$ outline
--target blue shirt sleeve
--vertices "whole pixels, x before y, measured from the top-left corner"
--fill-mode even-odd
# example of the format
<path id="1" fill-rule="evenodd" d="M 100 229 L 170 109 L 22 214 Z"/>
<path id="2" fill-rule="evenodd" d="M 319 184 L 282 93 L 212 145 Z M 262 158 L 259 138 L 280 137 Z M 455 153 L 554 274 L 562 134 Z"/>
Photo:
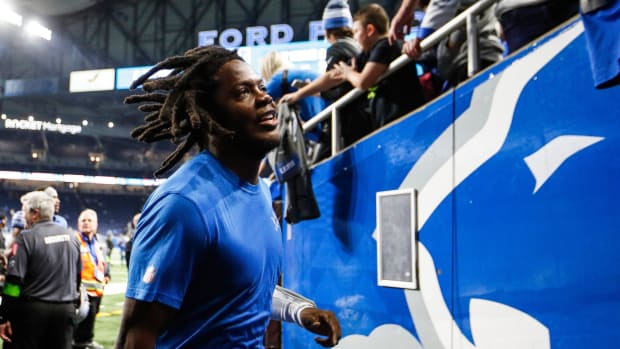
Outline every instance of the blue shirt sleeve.
<path id="1" fill-rule="evenodd" d="M 276 101 L 282 97 L 285 92 L 282 91 L 282 72 L 280 71 L 273 75 L 270 81 L 266 84 L 267 93 Z M 291 81 L 289 78 L 289 82 Z"/>
<path id="2" fill-rule="evenodd" d="M 126 297 L 148 302 L 156 301 L 176 309 L 180 308 L 195 269 L 204 254 L 204 250 L 208 244 L 208 230 L 198 207 L 191 201 L 177 194 L 167 194 L 148 203 L 145 207 L 134 237 Z"/>

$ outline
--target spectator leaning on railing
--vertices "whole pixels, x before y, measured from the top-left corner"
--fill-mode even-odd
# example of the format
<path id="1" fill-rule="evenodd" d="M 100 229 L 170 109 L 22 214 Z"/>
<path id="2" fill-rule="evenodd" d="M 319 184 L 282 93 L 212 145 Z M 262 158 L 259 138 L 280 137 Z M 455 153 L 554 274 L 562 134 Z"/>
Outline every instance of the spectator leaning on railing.
<path id="1" fill-rule="evenodd" d="M 362 52 L 351 65 L 341 61 L 336 66 L 332 75 L 334 79 L 339 79 L 348 81 L 355 87 L 366 90 L 375 129 L 378 128 L 402 116 L 420 106 L 425 102 L 423 93 L 416 70 L 415 62 L 411 61 L 405 65 L 397 72 L 379 81 L 380 77 L 388 71 L 390 63 L 401 55 L 401 42 L 397 41 L 391 45 L 388 41 L 389 18 L 385 10 L 379 4 L 370 4 L 360 9 L 354 16 L 354 36 L 362 48 Z"/>
<path id="2" fill-rule="evenodd" d="M 454 31 L 437 45 L 437 58 L 438 64 L 437 68 L 439 75 L 453 86 L 468 78 L 467 63 L 467 45 L 466 34 L 464 26 Z M 419 58 L 421 51 L 420 42 L 452 19 L 459 13 L 478 1 L 442 0 L 431 0 L 427 9 L 416 38 L 409 41 L 403 46 L 403 52 L 415 59 Z M 497 21 L 494 12 L 494 7 L 492 6 L 477 16 L 479 60 L 480 70 L 502 59 L 504 49 L 499 38 Z M 403 5 L 410 2 L 412 1 L 404 1 Z"/>
<path id="3" fill-rule="evenodd" d="M 361 48 L 353 36 L 353 19 L 348 4 L 346 0 L 330 0 L 323 11 L 323 26 L 326 32 L 325 36 L 330 45 L 326 51 L 326 72 L 330 71 L 340 62 L 350 63 L 352 59 L 359 55 Z M 345 147 L 372 131 L 370 116 L 366 110 L 368 104 L 365 96 L 361 96 L 339 110 L 341 133 Z M 296 103 L 302 98 L 319 93 L 331 104 L 354 88 L 348 81 L 336 81 L 326 73 L 311 82 L 293 93 L 287 94 L 281 98 L 288 103 Z M 325 137 L 322 145 L 327 145 L 330 137 Z"/>

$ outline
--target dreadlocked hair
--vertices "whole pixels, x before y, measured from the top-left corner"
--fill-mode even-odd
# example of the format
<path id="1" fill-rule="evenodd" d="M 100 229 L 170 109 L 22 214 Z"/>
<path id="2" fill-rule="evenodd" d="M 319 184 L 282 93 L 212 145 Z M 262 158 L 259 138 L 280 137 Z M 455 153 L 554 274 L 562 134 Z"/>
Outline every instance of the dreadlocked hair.
<path id="1" fill-rule="evenodd" d="M 141 84 L 144 93 L 132 95 L 126 98 L 124 103 L 128 104 L 143 103 L 137 108 L 146 114 L 144 118 L 145 124 L 139 126 L 132 130 L 131 137 L 143 142 L 151 143 L 167 139 L 177 145 L 176 149 L 164 159 L 159 169 L 153 175 L 157 177 L 172 168 L 192 147 L 212 134 L 233 137 L 235 132 L 222 127 L 198 101 L 211 101 L 208 97 L 213 95 L 217 86 L 213 77 L 222 65 L 232 60 L 243 60 L 237 53 L 215 45 L 196 48 L 186 51 L 184 55 L 170 57 L 159 63 L 132 83 L 130 89 L 134 89 Z M 167 76 L 153 79 L 149 79 L 153 74 L 165 69 L 172 70 Z"/>

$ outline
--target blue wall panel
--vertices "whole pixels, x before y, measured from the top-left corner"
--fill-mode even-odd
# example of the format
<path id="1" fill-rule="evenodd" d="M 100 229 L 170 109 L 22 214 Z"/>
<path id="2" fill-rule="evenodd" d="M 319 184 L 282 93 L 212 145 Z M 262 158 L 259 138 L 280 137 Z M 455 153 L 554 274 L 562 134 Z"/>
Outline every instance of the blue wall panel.
<path id="1" fill-rule="evenodd" d="M 287 227 L 284 285 L 315 299 L 319 306 L 334 310 L 340 319 L 344 336 L 338 348 L 423 348 L 427 349 L 488 348 L 615 348 L 620 339 L 620 267 L 620 216 L 616 201 L 620 194 L 620 107 L 620 87 L 603 90 L 594 90 L 580 21 L 575 22 L 475 77 L 471 81 L 409 116 L 372 135 L 313 170 L 313 182 L 322 217 Z M 414 188 L 420 192 L 418 203 L 420 291 L 377 286 L 375 193 L 400 188 Z M 283 326 L 283 348 L 316 348 L 313 335 L 290 325 Z"/>

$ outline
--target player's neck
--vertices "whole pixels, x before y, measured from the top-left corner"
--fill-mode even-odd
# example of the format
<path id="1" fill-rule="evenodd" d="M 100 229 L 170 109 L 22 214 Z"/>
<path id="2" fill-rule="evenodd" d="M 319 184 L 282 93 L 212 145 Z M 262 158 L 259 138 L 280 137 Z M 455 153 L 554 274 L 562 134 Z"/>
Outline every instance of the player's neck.
<path id="1" fill-rule="evenodd" d="M 209 151 L 227 168 L 237 175 L 241 179 L 249 183 L 255 184 L 258 183 L 258 172 L 261 160 L 261 158 L 257 158 L 249 155 L 238 150 L 238 148 L 230 146 L 218 146 L 212 143 L 209 145 Z"/>

